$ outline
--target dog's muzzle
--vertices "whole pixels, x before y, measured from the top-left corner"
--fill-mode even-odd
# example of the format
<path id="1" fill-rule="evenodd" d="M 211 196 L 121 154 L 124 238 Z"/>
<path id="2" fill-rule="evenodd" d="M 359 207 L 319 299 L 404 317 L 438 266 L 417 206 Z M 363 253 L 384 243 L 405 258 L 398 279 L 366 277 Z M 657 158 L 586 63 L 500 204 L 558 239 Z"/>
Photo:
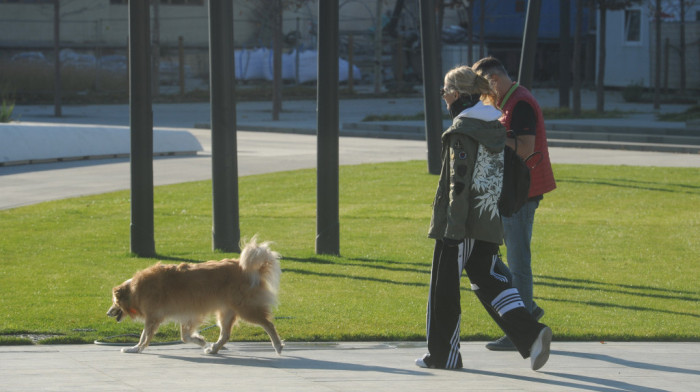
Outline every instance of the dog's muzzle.
<path id="1" fill-rule="evenodd" d="M 124 314 L 121 308 L 120 308 L 115 305 L 114 305 L 107 311 L 107 316 L 115 318 L 117 322 L 120 322 L 123 317 Z"/>

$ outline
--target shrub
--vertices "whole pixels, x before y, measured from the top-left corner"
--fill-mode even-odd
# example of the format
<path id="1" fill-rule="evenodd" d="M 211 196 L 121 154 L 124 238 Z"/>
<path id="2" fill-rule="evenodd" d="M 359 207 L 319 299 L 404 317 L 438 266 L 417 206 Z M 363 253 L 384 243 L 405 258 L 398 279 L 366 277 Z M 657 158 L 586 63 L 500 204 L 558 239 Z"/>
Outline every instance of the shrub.
<path id="1" fill-rule="evenodd" d="M 641 82 L 635 82 L 625 87 L 622 92 L 623 99 L 627 102 L 641 102 L 643 93 L 644 93 L 644 89 Z"/>
<path id="2" fill-rule="evenodd" d="M 5 123 L 9 122 L 11 121 L 14 108 L 15 105 L 14 102 L 9 102 L 5 99 L 3 99 L 0 108 L 0 122 Z"/>

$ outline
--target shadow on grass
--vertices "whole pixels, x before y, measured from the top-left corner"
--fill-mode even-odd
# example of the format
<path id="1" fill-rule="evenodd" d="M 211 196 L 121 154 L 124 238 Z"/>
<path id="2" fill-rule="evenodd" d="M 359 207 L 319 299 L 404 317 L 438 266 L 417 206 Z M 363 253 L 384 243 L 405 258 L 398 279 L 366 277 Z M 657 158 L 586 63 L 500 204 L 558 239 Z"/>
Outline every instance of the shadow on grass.
<path id="1" fill-rule="evenodd" d="M 284 257 L 284 259 L 304 263 L 308 263 L 328 265 L 356 266 L 390 271 L 399 272 L 404 272 L 421 273 L 430 274 L 430 265 L 423 263 L 414 263 L 400 262 L 388 260 L 369 259 L 363 258 L 349 258 L 345 259 L 341 262 L 337 262 L 330 260 L 315 257 L 309 258 Z M 421 268 L 392 267 L 385 264 L 395 265 L 423 267 Z"/>
<path id="2" fill-rule="evenodd" d="M 685 184 L 672 184 L 660 182 L 641 181 L 637 180 L 623 179 L 595 180 L 580 178 L 568 178 L 557 178 L 557 183 L 568 183 L 579 184 L 598 185 L 622 188 L 635 189 L 649 191 L 673 193 L 682 193 L 694 195 L 700 194 L 700 186 Z M 672 187 L 681 188 L 679 189 L 668 189 Z M 664 185 L 668 188 L 663 188 Z"/>
<path id="3" fill-rule="evenodd" d="M 646 307 L 634 306 L 592 301 L 582 301 L 549 297 L 544 297 L 536 296 L 537 300 L 577 304 L 606 308 L 615 308 L 635 311 L 664 313 L 679 316 L 687 316 L 695 318 L 700 318 L 700 314 L 673 311 L 664 309 L 657 309 Z"/>
<path id="4" fill-rule="evenodd" d="M 206 261 L 207 260 L 197 260 L 188 258 L 184 258 L 173 256 L 169 256 L 161 254 L 157 254 L 151 258 L 156 259 L 162 261 L 183 262 L 188 263 L 202 263 Z"/>
<path id="5" fill-rule="evenodd" d="M 583 279 L 574 279 L 542 275 L 535 275 L 535 277 L 550 281 L 540 282 L 536 282 L 537 285 L 559 288 L 579 290 L 588 290 L 605 291 L 605 292 L 653 298 L 686 301 L 695 302 L 700 301 L 700 292 L 695 292 L 674 290 L 645 286 L 618 284 L 599 282 Z M 633 290 L 644 290 L 662 292 L 658 294 L 646 293 L 635 291 L 627 291 L 624 289 Z M 612 286 L 615 288 L 610 288 L 590 287 L 591 286 Z M 571 282 L 573 283 L 559 283 L 559 281 Z"/>
<path id="6" fill-rule="evenodd" d="M 621 287 L 633 289 L 656 291 L 672 293 L 676 293 L 690 295 L 696 295 L 700 296 L 700 291 L 697 292 L 693 291 L 687 291 L 646 286 L 621 284 L 602 282 L 595 281 L 587 279 L 573 278 L 562 277 L 558 276 L 540 275 L 535 275 L 535 277 L 545 279 L 549 279 L 559 281 L 563 281 L 581 283 L 597 285 Z M 696 299 L 700 301 L 700 298 Z"/>
<path id="7" fill-rule="evenodd" d="M 292 268 L 284 268 L 283 273 L 296 273 L 302 275 L 306 275 L 330 278 L 347 279 L 388 284 L 419 287 L 428 287 L 428 283 L 404 282 L 390 280 L 370 277 L 346 275 L 346 274 L 325 273 Z"/>

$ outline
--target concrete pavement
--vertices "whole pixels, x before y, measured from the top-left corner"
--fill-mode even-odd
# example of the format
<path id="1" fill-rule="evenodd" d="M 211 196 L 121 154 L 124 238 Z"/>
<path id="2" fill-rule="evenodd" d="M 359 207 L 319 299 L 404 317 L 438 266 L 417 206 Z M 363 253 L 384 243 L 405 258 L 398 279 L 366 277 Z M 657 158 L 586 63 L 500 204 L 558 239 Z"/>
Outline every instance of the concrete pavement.
<path id="1" fill-rule="evenodd" d="M 691 392 L 700 389 L 700 343 L 592 342 L 553 342 L 550 360 L 539 372 L 529 370 L 529 361 L 512 352 L 492 352 L 485 349 L 483 342 L 464 342 L 461 347 L 465 368 L 458 371 L 450 371 L 418 368 L 412 362 L 426 352 L 425 343 L 404 342 L 288 343 L 281 356 L 277 356 L 269 343 L 240 343 L 230 342 L 225 350 L 214 356 L 206 355 L 197 347 L 190 345 L 160 346 L 147 348 L 142 354 L 123 354 L 118 347 L 89 345 L 27 346 L 0 346 L 0 389 L 7 391 L 207 391 L 226 390 L 251 391 L 401 391 L 565 391 L 655 391 Z"/>

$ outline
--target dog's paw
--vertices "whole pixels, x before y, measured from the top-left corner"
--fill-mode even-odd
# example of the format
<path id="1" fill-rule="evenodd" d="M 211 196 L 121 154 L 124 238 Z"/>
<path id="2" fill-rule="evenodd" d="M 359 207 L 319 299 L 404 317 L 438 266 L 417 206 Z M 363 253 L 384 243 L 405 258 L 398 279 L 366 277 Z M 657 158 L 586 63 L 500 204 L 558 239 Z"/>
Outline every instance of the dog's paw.
<path id="1" fill-rule="evenodd" d="M 281 353 L 285 345 L 283 340 L 278 347 L 273 345 L 273 346 L 275 350 L 278 355 L 281 355 Z"/>
<path id="2" fill-rule="evenodd" d="M 122 348 L 121 352 L 124 353 L 140 353 L 141 351 L 139 347 L 137 346 L 132 346 L 134 347 Z"/>
<path id="3" fill-rule="evenodd" d="M 204 349 L 204 353 L 210 355 L 215 355 L 218 353 L 218 349 L 216 349 L 214 345 L 212 345 Z"/>

